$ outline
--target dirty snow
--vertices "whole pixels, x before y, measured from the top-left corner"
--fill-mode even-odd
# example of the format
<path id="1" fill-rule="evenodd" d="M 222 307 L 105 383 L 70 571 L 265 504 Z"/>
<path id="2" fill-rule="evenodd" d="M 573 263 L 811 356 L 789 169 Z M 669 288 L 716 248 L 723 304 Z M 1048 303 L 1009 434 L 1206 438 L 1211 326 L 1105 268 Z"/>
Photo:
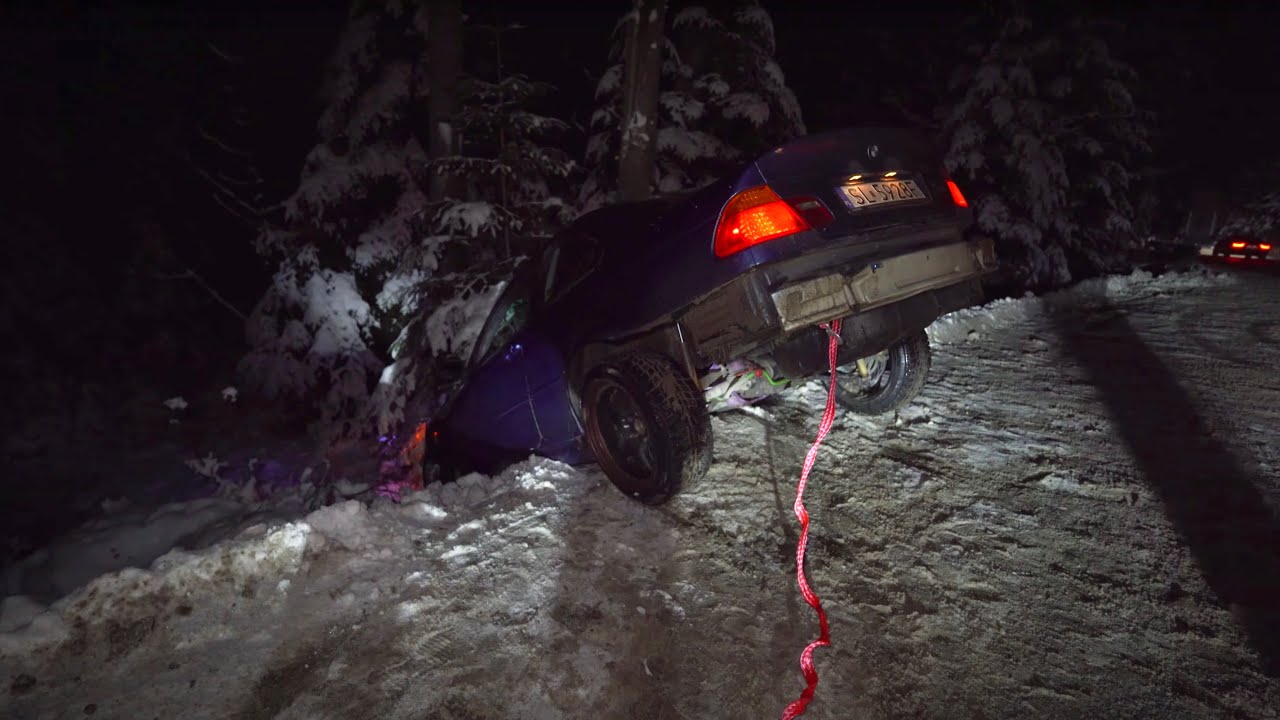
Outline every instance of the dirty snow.
<path id="1" fill-rule="evenodd" d="M 1192 275 L 1114 279 L 1050 297 L 997 302 L 947 318 L 934 327 L 934 373 L 921 399 L 894 418 L 840 417 L 818 461 L 807 501 L 814 523 L 808 570 L 831 616 L 833 646 L 815 654 L 821 682 L 806 718 L 968 717 L 1278 717 L 1277 614 L 1280 390 L 1274 369 L 1280 361 L 1279 285 L 1271 278 Z M 0 612 L 0 662 L 9 690 L 0 693 L 0 716 L 17 718 L 142 717 L 225 718 L 774 718 L 803 686 L 796 657 L 818 628 L 794 587 L 795 524 L 790 508 L 797 469 L 815 429 L 825 389 L 814 381 L 779 403 L 713 418 L 717 453 L 709 479 L 661 509 L 643 507 L 619 495 L 597 472 L 532 458 L 495 477 L 473 475 L 411 495 L 404 503 L 338 504 L 294 520 L 255 523 L 221 542 L 99 577 L 49 606 L 10 596 Z"/>

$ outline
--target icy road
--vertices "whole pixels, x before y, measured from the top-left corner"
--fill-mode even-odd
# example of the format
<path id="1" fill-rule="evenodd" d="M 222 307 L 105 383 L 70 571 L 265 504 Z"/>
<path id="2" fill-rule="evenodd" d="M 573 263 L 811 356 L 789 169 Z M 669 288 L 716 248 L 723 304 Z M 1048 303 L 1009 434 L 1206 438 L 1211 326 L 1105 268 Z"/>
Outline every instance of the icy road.
<path id="1" fill-rule="evenodd" d="M 811 718 L 1276 718 L 1280 714 L 1280 284 L 1274 276 L 1192 275 L 1112 278 L 1052 296 L 1000 302 L 944 319 L 934 326 L 935 370 L 922 399 L 898 417 L 874 421 L 842 416 L 820 456 L 807 500 L 814 522 L 810 575 L 831 616 L 833 645 L 815 653 L 821 679 Z M 663 509 L 644 508 L 625 499 L 597 474 L 535 459 L 499 475 L 430 488 L 400 504 L 338 504 L 289 523 L 265 523 L 203 550 L 167 554 L 146 569 L 109 573 L 49 607 L 10 597 L 0 625 L 0 716 L 7 718 L 193 718 L 633 719 L 775 718 L 802 687 L 797 654 L 818 630 L 795 588 L 793 494 L 798 467 L 817 424 L 825 389 L 815 382 L 783 403 L 714 419 L 718 454 L 708 481 Z"/>

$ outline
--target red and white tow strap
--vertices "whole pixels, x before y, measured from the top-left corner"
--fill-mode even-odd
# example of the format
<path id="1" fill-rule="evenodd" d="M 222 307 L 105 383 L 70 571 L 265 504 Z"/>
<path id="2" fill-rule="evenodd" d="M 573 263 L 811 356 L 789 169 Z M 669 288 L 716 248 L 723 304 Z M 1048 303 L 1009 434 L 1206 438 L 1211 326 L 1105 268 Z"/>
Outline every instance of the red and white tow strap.
<path id="1" fill-rule="evenodd" d="M 830 370 L 830 378 L 827 401 L 816 438 L 807 453 L 799 479 L 793 510 L 802 525 L 796 552 L 796 572 L 799 589 L 806 602 L 817 611 L 820 628 L 819 637 L 804 648 L 800 657 L 800 666 L 807 685 L 799 697 L 787 706 L 782 713 L 782 720 L 791 720 L 803 714 L 815 694 L 818 677 L 812 658 L 815 648 L 830 645 L 828 621 L 819 599 L 810 587 L 805 574 L 804 563 L 809 531 L 809 516 L 803 502 L 803 495 L 821 444 L 833 425 L 836 410 L 835 403 L 837 350 L 840 339 L 841 320 L 837 319 L 824 326 L 830 336 L 828 353 Z"/>

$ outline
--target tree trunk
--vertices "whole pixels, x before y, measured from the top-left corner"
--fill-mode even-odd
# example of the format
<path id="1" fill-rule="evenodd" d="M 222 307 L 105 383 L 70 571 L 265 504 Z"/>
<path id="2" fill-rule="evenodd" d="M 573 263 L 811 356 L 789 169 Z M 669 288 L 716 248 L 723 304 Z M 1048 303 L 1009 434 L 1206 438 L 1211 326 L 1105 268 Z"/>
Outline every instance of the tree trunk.
<path id="1" fill-rule="evenodd" d="M 427 59 L 429 79 L 429 97 L 428 116 L 430 128 L 428 153 L 432 161 L 460 154 L 461 139 L 453 123 L 458 107 L 458 88 L 462 64 L 463 18 L 460 0 L 427 0 L 429 16 Z M 461 178 L 433 173 L 431 177 L 430 198 L 433 202 L 460 195 Z"/>
<path id="2" fill-rule="evenodd" d="M 623 202 L 639 201 L 650 197 L 654 163 L 657 124 L 656 120 L 663 49 L 666 0 L 634 0 L 634 15 L 628 25 L 624 57 L 623 111 L 621 117 L 621 141 L 618 172 L 619 199 Z"/>

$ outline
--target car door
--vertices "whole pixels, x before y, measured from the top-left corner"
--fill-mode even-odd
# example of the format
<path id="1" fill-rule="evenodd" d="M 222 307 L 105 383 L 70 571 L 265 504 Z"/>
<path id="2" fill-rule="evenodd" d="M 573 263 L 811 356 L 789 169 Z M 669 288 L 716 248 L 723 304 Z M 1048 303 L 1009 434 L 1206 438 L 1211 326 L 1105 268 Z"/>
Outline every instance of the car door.
<path id="1" fill-rule="evenodd" d="M 544 257 L 541 267 L 518 273 L 500 295 L 481 330 L 470 360 L 471 371 L 462 392 L 455 401 L 450 422 L 454 429 L 471 440 L 506 449 L 535 451 L 557 457 L 574 446 L 581 432 L 569 400 L 563 353 L 548 336 L 546 322 L 540 322 L 537 311 L 544 305 L 548 284 L 544 282 L 548 268 L 558 256 L 552 254 Z"/>
<path id="2" fill-rule="evenodd" d="M 558 235 L 543 255 L 541 278 L 542 286 L 541 313 L 538 321 L 522 339 L 521 351 L 527 355 L 528 376 L 532 379 L 530 396 L 539 428 L 541 443 L 538 450 L 549 456 L 571 462 L 588 459 L 580 441 L 583 432 L 569 382 L 565 352 L 574 349 L 582 318 L 589 314 L 579 303 L 583 283 L 599 264 L 601 247 L 597 238 L 576 228 L 571 228 Z"/>
<path id="3" fill-rule="evenodd" d="M 534 450 L 539 445 L 539 434 L 528 396 L 527 357 L 523 352 L 522 333 L 527 327 L 534 311 L 534 279 L 524 272 L 513 278 L 497 299 L 477 339 L 468 364 L 467 378 L 462 389 L 453 402 L 449 423 L 453 431 L 475 442 L 513 450 Z"/>

